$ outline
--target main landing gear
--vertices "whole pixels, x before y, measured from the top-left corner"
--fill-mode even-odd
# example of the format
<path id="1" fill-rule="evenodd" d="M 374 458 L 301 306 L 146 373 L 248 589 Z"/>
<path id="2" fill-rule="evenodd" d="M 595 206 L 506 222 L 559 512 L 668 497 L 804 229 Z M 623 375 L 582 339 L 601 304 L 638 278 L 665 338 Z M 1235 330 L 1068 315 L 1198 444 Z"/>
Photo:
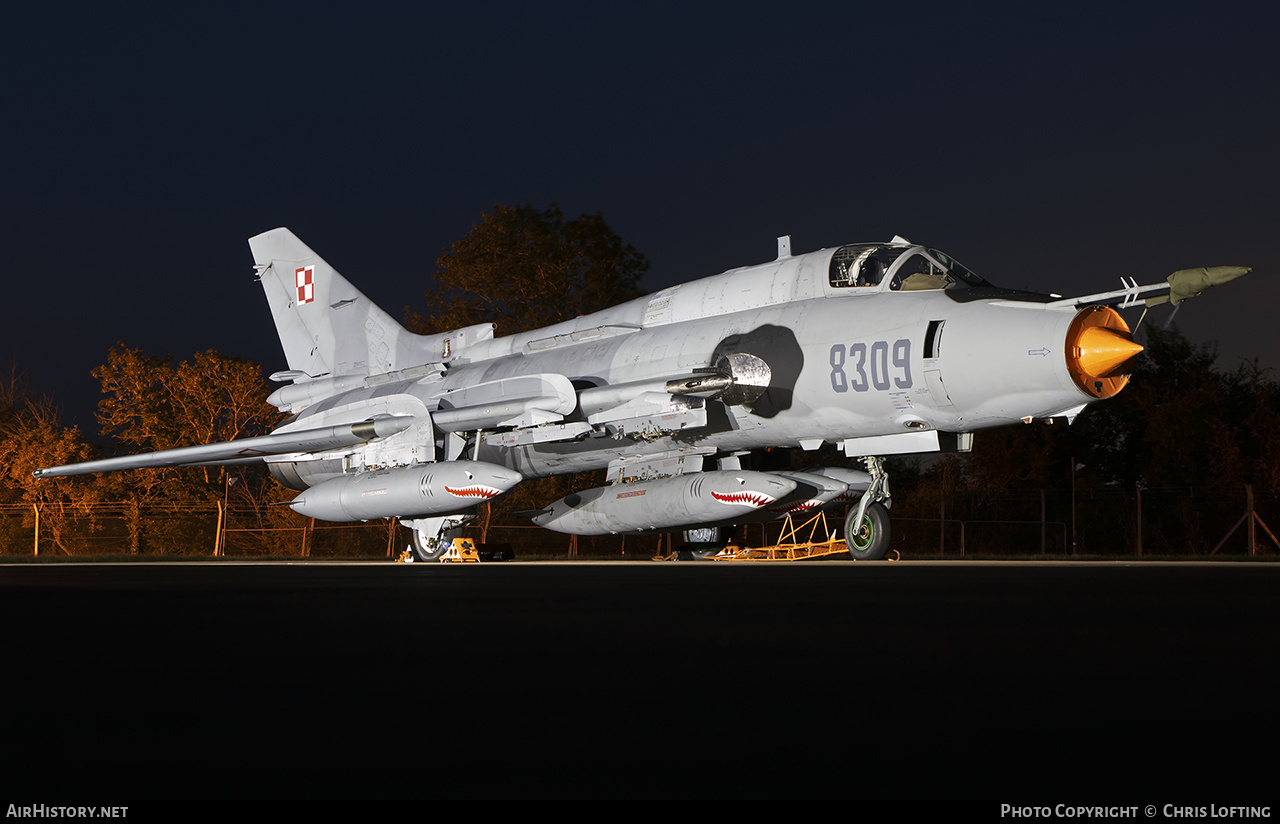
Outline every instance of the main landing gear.
<path id="1" fill-rule="evenodd" d="M 721 552 L 729 542 L 730 538 L 731 528 L 725 527 L 704 527 L 683 531 L 684 544 L 677 552 L 677 560 L 705 560 L 711 558 Z"/>
<path id="2" fill-rule="evenodd" d="M 450 548 L 454 538 L 461 537 L 463 525 L 474 519 L 473 515 L 454 516 L 416 519 L 402 522 L 411 529 L 410 551 L 415 562 L 439 561 Z"/>
<path id="3" fill-rule="evenodd" d="M 891 503 L 887 474 L 882 457 L 863 457 L 862 461 L 872 481 L 852 506 L 845 520 L 844 546 L 854 560 L 881 560 L 889 556 L 891 537 L 889 510 Z M 731 527 L 705 527 L 683 531 L 685 543 L 675 556 L 680 560 L 796 560 L 796 544 L 787 543 L 789 534 L 784 528 L 783 545 L 753 549 L 731 546 L 728 553 L 723 552 Z M 840 544 L 833 530 L 829 541 L 814 542 L 811 534 L 808 542 L 802 542 L 805 557 L 838 553 Z M 823 537 L 828 533 L 823 519 L 821 530 Z M 779 556 L 776 551 L 786 549 L 786 556 Z M 791 527 L 790 538 L 795 539 L 795 529 Z"/>

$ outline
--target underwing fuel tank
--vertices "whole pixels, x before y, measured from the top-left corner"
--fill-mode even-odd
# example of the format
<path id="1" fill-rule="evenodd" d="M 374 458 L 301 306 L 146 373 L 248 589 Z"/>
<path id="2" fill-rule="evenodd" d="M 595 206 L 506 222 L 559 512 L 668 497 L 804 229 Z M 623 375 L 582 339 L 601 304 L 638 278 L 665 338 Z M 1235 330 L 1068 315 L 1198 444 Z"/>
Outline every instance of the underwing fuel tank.
<path id="1" fill-rule="evenodd" d="M 866 471 L 840 467 L 817 467 L 804 470 L 806 472 L 819 475 L 836 480 L 845 484 L 845 489 L 830 501 L 837 505 L 857 501 L 870 487 L 872 483 L 871 475 Z"/>
<path id="2" fill-rule="evenodd" d="M 804 487 L 806 494 L 778 501 L 766 508 L 775 516 L 784 516 L 788 514 L 799 516 L 818 509 L 848 493 L 849 484 L 836 478 L 817 473 L 786 470 L 773 473 L 799 482 L 797 488 Z"/>
<path id="3" fill-rule="evenodd" d="M 738 521 L 791 494 L 798 487 L 795 480 L 768 473 L 749 471 L 707 471 L 650 481 L 621 484 L 588 490 L 562 498 L 531 518 L 535 524 L 559 532 L 583 535 L 600 535 L 662 530 Z"/>
<path id="4" fill-rule="evenodd" d="M 299 494 L 289 505 L 293 510 L 307 516 L 329 521 L 359 521 L 391 517 L 426 516 L 456 512 L 498 496 L 512 489 L 523 478 L 519 473 L 490 463 L 470 461 L 450 461 L 359 473 L 326 481 Z"/>

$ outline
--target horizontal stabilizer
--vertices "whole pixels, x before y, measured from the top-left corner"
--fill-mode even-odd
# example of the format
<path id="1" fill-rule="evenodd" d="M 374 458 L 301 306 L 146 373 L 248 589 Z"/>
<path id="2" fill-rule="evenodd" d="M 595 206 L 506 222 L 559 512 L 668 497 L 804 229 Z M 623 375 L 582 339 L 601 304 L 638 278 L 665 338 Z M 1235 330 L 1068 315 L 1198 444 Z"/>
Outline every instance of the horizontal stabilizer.
<path id="1" fill-rule="evenodd" d="M 413 416 L 393 416 L 331 426 L 204 445 L 173 449 L 34 470 L 33 476 L 43 478 L 76 475 L 140 468 L 209 465 L 241 463 L 274 455 L 323 451 L 354 445 L 393 435 L 408 428 L 414 421 Z"/>

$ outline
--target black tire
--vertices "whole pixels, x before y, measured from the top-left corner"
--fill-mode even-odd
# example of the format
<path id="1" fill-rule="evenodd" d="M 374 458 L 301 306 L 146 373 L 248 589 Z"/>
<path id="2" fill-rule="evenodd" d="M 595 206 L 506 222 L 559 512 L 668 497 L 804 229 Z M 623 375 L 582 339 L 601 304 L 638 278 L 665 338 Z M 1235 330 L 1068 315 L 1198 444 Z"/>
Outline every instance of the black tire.
<path id="1" fill-rule="evenodd" d="M 677 550 L 677 560 L 705 560 L 719 553 L 728 542 L 729 529 L 724 527 L 705 527 L 683 531 L 683 536 L 685 543 Z"/>
<path id="2" fill-rule="evenodd" d="M 857 507 L 852 507 L 846 518 L 845 527 L 846 542 L 850 555 L 856 560 L 879 560 L 884 558 L 888 550 L 891 537 L 890 522 L 886 508 L 881 503 L 872 503 L 867 508 L 859 528 L 855 528 L 854 520 L 857 514 Z"/>
<path id="3" fill-rule="evenodd" d="M 704 527 L 695 529 L 685 530 L 683 536 L 686 545 L 694 546 L 701 545 L 724 545 L 727 541 L 728 528 L 720 527 Z"/>

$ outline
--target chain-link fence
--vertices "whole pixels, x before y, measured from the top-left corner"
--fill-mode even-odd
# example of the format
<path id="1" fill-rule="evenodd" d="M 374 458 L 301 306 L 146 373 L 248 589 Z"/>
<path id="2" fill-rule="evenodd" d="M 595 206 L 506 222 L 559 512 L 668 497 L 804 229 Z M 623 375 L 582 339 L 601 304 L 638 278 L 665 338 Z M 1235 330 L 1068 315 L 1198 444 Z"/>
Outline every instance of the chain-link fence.
<path id="1" fill-rule="evenodd" d="M 1144 490 L 1101 489 L 1070 492 L 1045 491 L 1002 496 L 999 500 L 957 512 L 938 501 L 936 517 L 928 518 L 928 503 L 913 499 L 909 514 L 897 508 L 893 517 L 894 547 L 904 554 L 950 557 L 1061 556 L 1183 556 L 1280 554 L 1280 544 L 1271 532 L 1280 525 L 1280 491 L 1244 488 L 1191 488 Z"/>
<path id="2" fill-rule="evenodd" d="M 929 517 L 930 501 L 902 500 L 892 511 L 893 547 L 903 557 L 1184 556 L 1280 554 L 1273 528 L 1280 527 L 1280 491 L 1242 489 L 1102 490 L 1016 494 L 959 512 L 938 501 L 935 517 Z M 226 557 L 395 558 L 409 545 L 409 531 L 392 520 L 344 525 L 310 520 L 279 508 L 228 507 L 210 502 L 150 503 L 114 502 L 78 506 L 54 504 L 0 506 L 0 554 L 60 556 L 222 556 Z M 643 559 L 669 554 L 682 543 L 679 534 L 571 536 L 528 525 L 498 523 L 486 527 L 469 525 L 462 533 L 484 547 L 520 558 Z M 784 524 L 778 521 L 740 525 L 726 537 L 734 543 L 755 547 L 778 543 Z M 845 511 L 828 512 L 824 535 L 842 536 Z"/>
<path id="3" fill-rule="evenodd" d="M 0 552 L 7 555 L 104 556 L 349 557 L 390 556 L 394 550 L 395 525 L 385 520 L 363 524 L 336 524 L 312 521 L 295 515 L 251 507 L 225 506 L 208 502 L 147 503 L 117 502 L 79 506 L 56 504 L 0 506 Z"/>

